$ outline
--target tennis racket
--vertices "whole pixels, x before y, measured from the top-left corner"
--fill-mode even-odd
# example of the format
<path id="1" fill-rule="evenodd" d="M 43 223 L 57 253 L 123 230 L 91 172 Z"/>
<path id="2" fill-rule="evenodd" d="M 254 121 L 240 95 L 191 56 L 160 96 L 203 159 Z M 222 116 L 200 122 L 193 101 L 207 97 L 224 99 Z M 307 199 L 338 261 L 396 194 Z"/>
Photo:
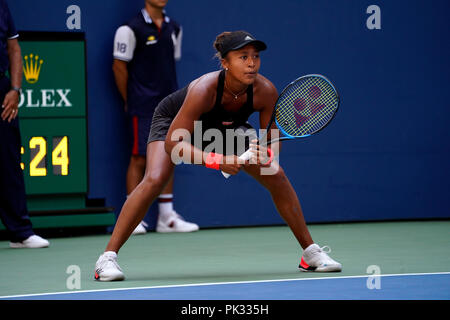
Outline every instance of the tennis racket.
<path id="1" fill-rule="evenodd" d="M 281 136 L 263 145 L 268 145 L 278 141 L 309 137 L 325 128 L 334 117 L 339 107 L 340 101 L 339 95 L 333 84 L 325 76 L 317 74 L 313 74 L 303 76 L 295 80 L 286 86 L 278 98 L 270 121 L 264 134 L 258 141 L 264 141 L 274 121 L 280 131 Z M 249 160 L 252 155 L 250 148 L 238 158 L 245 161 Z M 223 175 L 227 178 L 231 175 L 222 171 Z"/>

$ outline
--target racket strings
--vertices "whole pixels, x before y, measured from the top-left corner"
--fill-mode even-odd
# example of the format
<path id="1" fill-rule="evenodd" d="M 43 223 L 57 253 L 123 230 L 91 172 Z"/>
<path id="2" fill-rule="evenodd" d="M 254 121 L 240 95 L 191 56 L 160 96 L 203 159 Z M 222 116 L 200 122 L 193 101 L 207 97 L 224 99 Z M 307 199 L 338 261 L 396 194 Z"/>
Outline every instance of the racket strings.
<path id="1" fill-rule="evenodd" d="M 308 76 L 300 79 L 291 84 L 283 93 L 277 104 L 276 118 L 277 124 L 282 130 L 284 134 L 295 137 L 309 135 L 319 130 L 323 127 L 330 121 L 338 107 L 338 96 L 335 90 L 331 84 L 323 78 L 318 76 Z"/>

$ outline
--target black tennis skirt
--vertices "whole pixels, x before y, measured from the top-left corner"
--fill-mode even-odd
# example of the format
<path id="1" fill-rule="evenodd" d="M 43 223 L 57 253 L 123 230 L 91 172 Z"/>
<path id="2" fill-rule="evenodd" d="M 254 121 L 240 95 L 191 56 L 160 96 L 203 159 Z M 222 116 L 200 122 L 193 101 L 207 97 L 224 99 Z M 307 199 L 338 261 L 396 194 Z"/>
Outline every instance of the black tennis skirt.
<path id="1" fill-rule="evenodd" d="M 188 91 L 188 87 L 187 86 L 183 88 L 176 91 L 169 95 L 160 102 L 156 108 L 152 119 L 152 123 L 147 143 L 155 141 L 164 141 L 167 135 L 170 126 L 173 120 L 180 109 L 184 101 Z"/>

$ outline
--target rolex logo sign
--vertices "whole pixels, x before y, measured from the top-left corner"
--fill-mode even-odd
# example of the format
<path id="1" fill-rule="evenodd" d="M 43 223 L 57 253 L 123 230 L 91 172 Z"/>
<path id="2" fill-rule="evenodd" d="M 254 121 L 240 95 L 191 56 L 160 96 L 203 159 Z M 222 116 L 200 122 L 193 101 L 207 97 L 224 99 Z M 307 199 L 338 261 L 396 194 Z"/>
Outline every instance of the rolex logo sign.
<path id="1" fill-rule="evenodd" d="M 70 94 L 72 90 L 69 88 L 54 87 L 55 83 L 50 83 L 48 80 L 49 76 L 58 79 L 58 85 L 61 79 L 61 71 L 65 69 L 57 66 L 56 66 L 53 59 L 49 59 L 50 65 L 47 61 L 44 65 L 44 61 L 40 55 L 33 53 L 29 53 L 23 57 L 23 72 L 27 85 L 24 86 L 19 102 L 19 107 L 24 107 L 25 109 L 34 108 L 73 107 L 72 103 L 70 99 Z M 45 65 L 45 75 L 41 74 L 42 66 Z"/>
<path id="2" fill-rule="evenodd" d="M 25 78 L 28 83 L 33 84 L 37 82 L 38 80 L 42 64 L 43 64 L 43 60 L 38 58 L 40 57 L 31 53 L 29 55 L 25 55 L 24 58 L 23 70 L 24 72 Z"/>
<path id="3" fill-rule="evenodd" d="M 85 117 L 87 105 L 86 88 L 86 80 L 85 49 L 84 40 L 73 37 L 73 33 L 67 33 L 67 40 L 64 34 L 43 33 L 37 32 L 23 35 L 31 39 L 22 39 L 21 46 L 23 67 L 22 78 L 22 90 L 19 101 L 21 119 L 32 118 L 65 117 Z"/>

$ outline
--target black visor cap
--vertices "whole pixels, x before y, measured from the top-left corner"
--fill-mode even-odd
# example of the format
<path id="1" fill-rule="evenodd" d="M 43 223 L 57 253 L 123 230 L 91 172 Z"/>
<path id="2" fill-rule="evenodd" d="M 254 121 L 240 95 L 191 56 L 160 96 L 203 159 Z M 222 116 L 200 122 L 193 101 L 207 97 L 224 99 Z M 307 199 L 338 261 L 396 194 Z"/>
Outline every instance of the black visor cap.
<path id="1" fill-rule="evenodd" d="M 255 46 L 258 51 L 264 51 L 267 47 L 265 43 L 261 41 L 256 39 L 249 33 L 245 31 L 234 31 L 229 35 L 223 43 L 220 52 L 223 59 L 229 51 L 237 50 L 247 45 L 251 44 Z"/>

